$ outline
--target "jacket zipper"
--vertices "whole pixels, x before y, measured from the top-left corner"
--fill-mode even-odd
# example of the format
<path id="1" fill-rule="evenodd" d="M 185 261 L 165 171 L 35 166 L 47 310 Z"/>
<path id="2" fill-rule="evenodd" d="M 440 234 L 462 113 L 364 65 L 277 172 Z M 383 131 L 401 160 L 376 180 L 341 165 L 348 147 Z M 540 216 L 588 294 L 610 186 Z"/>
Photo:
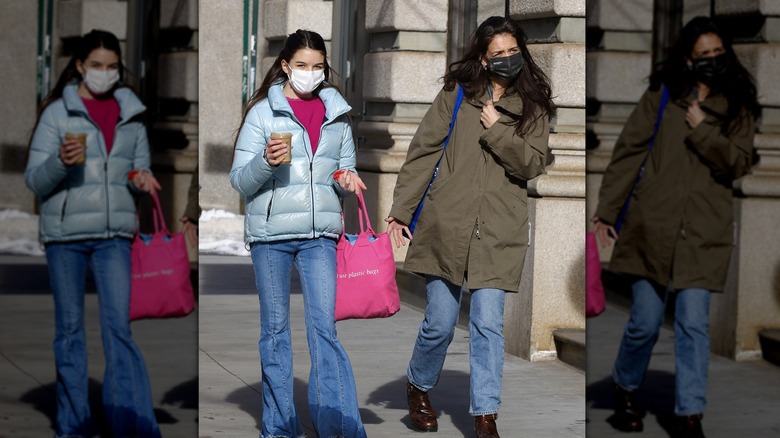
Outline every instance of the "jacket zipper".
<path id="1" fill-rule="evenodd" d="M 313 160 L 309 162 L 310 178 L 310 188 L 311 202 L 312 216 L 311 214 L 312 220 L 312 238 L 316 238 L 315 225 L 315 210 L 316 212 L 314 196 L 313 171 Z"/>
<path id="2" fill-rule="evenodd" d="M 476 237 L 477 239 L 481 239 L 480 228 L 480 218 L 478 214 L 477 218 L 476 227 Z"/>
<path id="3" fill-rule="evenodd" d="M 273 180 L 272 183 L 272 191 L 267 210 L 266 221 L 266 222 L 269 220 L 271 212 L 273 200 L 275 192 L 275 180 Z"/>
<path id="4" fill-rule="evenodd" d="M 107 170 L 107 164 L 108 166 L 107 159 L 104 163 L 104 182 L 105 200 L 106 222 L 106 238 L 110 238 L 110 221 L 109 217 L 110 213 L 109 202 L 109 196 Z"/>

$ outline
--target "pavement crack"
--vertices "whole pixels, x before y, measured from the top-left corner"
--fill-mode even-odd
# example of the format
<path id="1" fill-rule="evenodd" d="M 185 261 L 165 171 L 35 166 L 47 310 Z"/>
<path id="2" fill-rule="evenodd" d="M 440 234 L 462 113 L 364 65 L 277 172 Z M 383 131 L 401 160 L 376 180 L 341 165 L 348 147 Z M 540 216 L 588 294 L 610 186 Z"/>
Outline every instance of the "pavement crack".
<path id="1" fill-rule="evenodd" d="M 208 357 L 216 364 L 228 373 L 236 378 L 246 385 L 246 386 L 259 395 L 262 395 L 262 393 L 256 390 L 253 386 L 237 375 L 228 369 L 224 366 L 206 351 L 201 348 L 198 349 Z"/>
<path id="2" fill-rule="evenodd" d="M 42 382 L 30 373 L 25 370 L 20 366 L 14 362 L 11 358 L 6 355 L 0 350 L 0 356 L 3 358 L 15 368 L 23 374 L 27 376 L 37 383 L 38 383 L 40 387 L 45 388 L 53 393 L 51 389 L 47 388 L 47 385 Z"/>

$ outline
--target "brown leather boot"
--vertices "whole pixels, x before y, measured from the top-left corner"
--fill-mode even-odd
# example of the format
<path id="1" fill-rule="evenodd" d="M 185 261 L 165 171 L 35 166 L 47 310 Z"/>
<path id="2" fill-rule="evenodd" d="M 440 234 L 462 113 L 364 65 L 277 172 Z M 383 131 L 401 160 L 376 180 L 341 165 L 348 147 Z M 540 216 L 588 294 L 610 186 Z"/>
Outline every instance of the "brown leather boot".
<path id="1" fill-rule="evenodd" d="M 644 415 L 643 411 L 637 408 L 633 399 L 633 393 L 626 391 L 615 383 L 613 391 L 614 415 L 609 418 L 608 422 L 616 429 L 627 432 L 641 432 L 643 429 L 643 423 L 642 419 Z"/>
<path id="2" fill-rule="evenodd" d="M 680 438 L 705 438 L 703 431 L 701 421 L 704 415 L 700 414 L 685 416 L 678 416 L 677 419 L 678 423 L 677 434 L 676 436 Z"/>
<path id="3" fill-rule="evenodd" d="M 475 416 L 475 429 L 477 438 L 500 438 L 498 433 L 496 424 L 497 414 L 491 414 L 485 415 Z"/>
<path id="4" fill-rule="evenodd" d="M 416 431 L 434 432 L 438 430 L 438 426 L 436 413 L 429 400 L 427 393 L 417 388 L 409 382 L 407 382 L 407 398 L 409 409 L 409 413 L 412 426 Z"/>

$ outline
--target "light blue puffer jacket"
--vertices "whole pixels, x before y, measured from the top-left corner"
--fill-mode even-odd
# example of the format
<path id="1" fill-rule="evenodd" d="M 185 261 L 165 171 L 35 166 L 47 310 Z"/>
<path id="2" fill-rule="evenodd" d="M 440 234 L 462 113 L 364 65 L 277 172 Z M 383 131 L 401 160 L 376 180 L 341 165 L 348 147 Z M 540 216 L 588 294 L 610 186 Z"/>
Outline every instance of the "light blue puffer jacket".
<path id="1" fill-rule="evenodd" d="M 63 91 L 63 97 L 50 104 L 43 113 L 34 133 L 25 174 L 25 183 L 40 198 L 40 239 L 43 243 L 119 237 L 133 238 L 136 230 L 136 210 L 131 185 L 126 178 L 131 169 L 150 169 L 150 155 L 146 130 L 139 116 L 146 108 L 128 87 L 115 89 L 114 96 L 120 105 L 120 117 L 110 155 L 106 155 L 105 141 L 98 125 L 89 117 L 88 112 L 77 92 L 77 84 L 69 84 Z M 87 132 L 87 159 L 85 164 L 66 167 L 59 158 L 59 149 L 66 132 Z"/>
<path id="2" fill-rule="evenodd" d="M 239 134 L 230 175 L 232 186 L 245 197 L 245 239 L 246 243 L 325 237 L 338 238 L 342 231 L 341 206 L 339 197 L 346 194 L 333 179 L 334 172 L 340 169 L 355 170 L 355 150 L 347 113 L 351 108 L 335 88 L 323 88 L 318 94 L 327 109 L 316 153 L 312 158 L 309 136 L 296 118 L 283 92 L 283 83 L 279 82 L 269 89 L 268 97 L 254 105 L 249 112 Z M 272 132 L 292 132 L 292 163 L 273 167 L 266 161 L 264 150 Z"/>

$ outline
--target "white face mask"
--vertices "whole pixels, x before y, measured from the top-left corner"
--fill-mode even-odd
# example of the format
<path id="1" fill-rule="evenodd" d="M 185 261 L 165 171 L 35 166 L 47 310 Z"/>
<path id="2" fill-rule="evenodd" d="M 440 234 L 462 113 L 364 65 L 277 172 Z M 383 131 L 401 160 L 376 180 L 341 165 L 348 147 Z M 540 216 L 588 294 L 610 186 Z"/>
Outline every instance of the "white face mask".
<path id="1" fill-rule="evenodd" d="M 290 68 L 290 72 L 289 77 L 292 88 L 299 94 L 304 95 L 312 93 L 325 79 L 324 70 L 313 70 L 309 71 L 301 70 L 297 70 Z"/>
<path id="2" fill-rule="evenodd" d="M 85 68 L 84 82 L 87 88 L 94 94 L 100 95 L 105 93 L 112 89 L 112 88 L 119 80 L 119 69 L 98 70 Z"/>

